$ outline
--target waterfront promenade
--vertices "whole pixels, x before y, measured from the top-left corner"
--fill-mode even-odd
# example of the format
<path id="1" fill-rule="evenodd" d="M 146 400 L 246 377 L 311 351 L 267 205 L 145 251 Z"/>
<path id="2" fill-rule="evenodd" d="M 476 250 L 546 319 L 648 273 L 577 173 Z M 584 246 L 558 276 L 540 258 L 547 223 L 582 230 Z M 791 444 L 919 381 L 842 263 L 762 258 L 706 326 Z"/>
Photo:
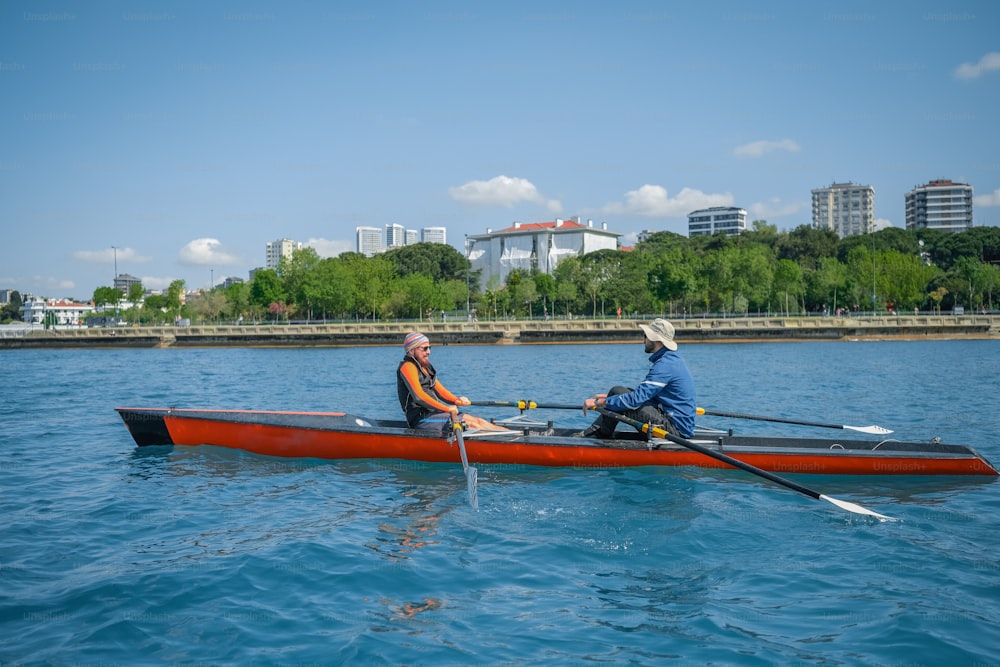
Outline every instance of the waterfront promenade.
<path id="1" fill-rule="evenodd" d="M 258 347 L 325 347 L 398 345 L 407 332 L 419 328 L 437 345 L 500 344 L 638 343 L 642 340 L 638 324 L 649 320 L 615 319 L 554 319 L 548 320 L 311 323 L 305 324 L 267 324 L 117 327 L 111 328 L 38 329 L 0 336 L 0 349 Z M 996 315 L 884 315 L 853 317 L 772 317 L 670 318 L 676 329 L 676 339 L 683 344 L 719 342 L 897 340 L 1000 339 L 1000 316 Z"/>

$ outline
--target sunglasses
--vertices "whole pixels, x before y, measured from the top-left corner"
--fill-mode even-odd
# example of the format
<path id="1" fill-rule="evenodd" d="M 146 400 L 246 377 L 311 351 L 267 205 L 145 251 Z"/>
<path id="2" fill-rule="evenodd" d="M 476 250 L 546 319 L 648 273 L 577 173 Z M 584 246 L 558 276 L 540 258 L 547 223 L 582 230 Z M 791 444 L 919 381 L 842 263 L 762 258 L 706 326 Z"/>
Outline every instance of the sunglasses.
<path id="1" fill-rule="evenodd" d="M 428 351 L 430 351 L 431 347 L 429 346 L 424 346 L 417 349 L 427 352 Z"/>

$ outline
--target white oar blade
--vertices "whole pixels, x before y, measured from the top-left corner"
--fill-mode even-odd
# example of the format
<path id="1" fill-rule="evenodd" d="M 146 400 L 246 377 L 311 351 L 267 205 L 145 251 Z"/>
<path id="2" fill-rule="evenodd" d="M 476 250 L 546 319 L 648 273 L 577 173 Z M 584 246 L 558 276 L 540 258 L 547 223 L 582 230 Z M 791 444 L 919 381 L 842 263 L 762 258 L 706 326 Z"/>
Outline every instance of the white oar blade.
<path id="1" fill-rule="evenodd" d="M 466 474 L 469 499 L 472 508 L 478 510 L 478 493 L 477 488 L 478 476 L 478 472 L 476 468 L 471 466 L 466 469 Z"/>
<path id="2" fill-rule="evenodd" d="M 841 428 L 867 433 L 881 435 L 894 433 L 893 431 L 877 425 L 865 426 L 848 426 L 846 425 Z"/>
<path id="3" fill-rule="evenodd" d="M 827 501 L 847 511 L 854 513 L 876 517 L 881 520 L 894 521 L 897 519 L 867 509 L 857 504 L 841 500 L 820 494 L 819 498 Z"/>

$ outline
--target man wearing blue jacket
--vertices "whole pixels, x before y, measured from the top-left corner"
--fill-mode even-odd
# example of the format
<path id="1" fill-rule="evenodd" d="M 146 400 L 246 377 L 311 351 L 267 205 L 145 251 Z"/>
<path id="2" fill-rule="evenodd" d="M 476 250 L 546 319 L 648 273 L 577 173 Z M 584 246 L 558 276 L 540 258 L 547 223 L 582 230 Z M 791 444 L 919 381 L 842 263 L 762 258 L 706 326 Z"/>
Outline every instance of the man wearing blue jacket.
<path id="1" fill-rule="evenodd" d="M 616 385 L 606 394 L 598 394 L 585 400 L 583 405 L 584 413 L 598 406 L 622 414 L 639 421 L 663 428 L 674 435 L 689 438 L 694 434 L 696 407 L 695 386 L 691 375 L 683 359 L 677 351 L 677 345 L 674 339 L 674 328 L 668 320 L 658 318 L 648 325 L 640 325 L 644 335 L 645 352 L 649 354 L 650 370 L 636 389 Z M 613 417 L 601 415 L 584 431 L 583 435 L 603 438 L 611 438 L 618 423 Z"/>

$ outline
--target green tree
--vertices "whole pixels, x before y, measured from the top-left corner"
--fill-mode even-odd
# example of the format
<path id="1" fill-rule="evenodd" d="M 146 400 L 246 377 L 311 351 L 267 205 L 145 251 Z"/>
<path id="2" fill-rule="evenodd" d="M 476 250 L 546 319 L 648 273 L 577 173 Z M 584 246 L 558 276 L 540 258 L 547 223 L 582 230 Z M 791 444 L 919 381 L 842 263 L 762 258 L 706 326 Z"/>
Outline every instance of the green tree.
<path id="1" fill-rule="evenodd" d="M 127 298 L 131 304 L 132 318 L 133 322 L 139 322 L 143 299 L 145 291 L 140 281 L 130 284 L 129 288 Z"/>
<path id="2" fill-rule="evenodd" d="M 886 301 L 894 303 L 897 310 L 909 311 L 925 302 L 927 286 L 941 270 L 934 267 L 925 265 L 917 254 L 905 253 L 893 250 L 878 253 L 877 261 L 884 279 L 883 295 Z"/>
<path id="3" fill-rule="evenodd" d="M 469 261 L 451 245 L 438 243 L 421 242 L 411 245 L 391 248 L 381 255 L 392 263 L 398 276 L 403 277 L 414 273 L 428 276 L 436 283 L 448 280 L 466 280 L 466 272 L 469 267 Z"/>
<path id="4" fill-rule="evenodd" d="M 368 258 L 356 254 L 347 258 L 346 263 L 354 276 L 354 283 L 355 291 L 354 298 L 355 306 L 359 311 L 376 319 L 383 307 L 387 304 L 393 289 L 393 283 L 396 279 L 395 265 L 384 257 L 379 255 Z"/>
<path id="5" fill-rule="evenodd" d="M 12 290 L 9 300 L 0 309 L 0 322 L 7 323 L 14 321 L 18 321 L 21 319 L 20 308 L 24 303 L 20 294 L 17 290 Z"/>
<path id="6" fill-rule="evenodd" d="M 941 302 L 948 293 L 947 287 L 939 287 L 929 293 L 928 295 L 934 305 L 934 309 L 939 313 L 941 312 Z"/>
<path id="7" fill-rule="evenodd" d="M 547 315 L 549 311 L 549 305 L 553 304 L 557 291 L 557 287 L 555 279 L 551 274 L 537 272 L 533 275 L 536 291 L 542 299 L 543 311 L 543 315 Z"/>
<path id="8" fill-rule="evenodd" d="M 834 231 L 827 229 L 817 229 L 809 225 L 802 225 L 789 232 L 778 244 L 778 258 L 796 261 L 801 267 L 813 269 L 818 268 L 820 260 L 824 258 L 837 256 L 839 239 Z"/>
<path id="9" fill-rule="evenodd" d="M 169 318 L 168 314 L 167 297 L 161 294 L 151 294 L 145 297 L 142 313 L 142 319 L 149 323 L 165 323 Z"/>
<path id="10" fill-rule="evenodd" d="M 974 257 L 962 256 L 955 261 L 951 273 L 960 281 L 964 288 L 964 293 L 967 299 L 965 305 L 970 308 L 974 308 L 980 305 L 983 300 L 984 289 L 988 280 L 988 274 L 983 263 Z"/>
<path id="11" fill-rule="evenodd" d="M 96 287 L 93 296 L 94 305 L 102 305 L 106 307 L 113 306 L 117 308 L 117 306 L 123 298 L 123 292 L 119 289 L 106 286 Z"/>
<path id="12" fill-rule="evenodd" d="M 813 288 L 812 298 L 816 303 L 829 304 L 829 311 L 833 313 L 837 310 L 840 298 L 844 298 L 847 284 L 847 268 L 834 257 L 824 257 L 819 259 L 819 267 L 810 274 L 810 284 Z"/>
<path id="13" fill-rule="evenodd" d="M 281 257 L 277 272 L 280 277 L 284 296 L 300 311 L 303 317 L 311 318 L 311 305 L 306 293 L 305 285 L 314 274 L 320 260 L 316 250 L 310 247 L 304 247 L 293 252 L 290 258 Z"/>
<path id="14" fill-rule="evenodd" d="M 519 281 L 513 290 L 511 298 L 515 309 L 515 314 L 520 313 L 522 304 L 525 312 L 529 318 L 532 316 L 533 308 L 533 304 L 537 301 L 539 297 L 536 285 L 533 279 L 525 279 Z"/>
<path id="15" fill-rule="evenodd" d="M 237 321 L 247 316 L 251 315 L 251 300 L 250 296 L 251 288 L 250 284 L 241 282 L 234 282 L 227 287 L 223 288 L 227 306 L 227 313 L 230 319 Z"/>
<path id="16" fill-rule="evenodd" d="M 167 307 L 169 312 L 176 316 L 180 315 L 182 307 L 182 299 L 185 289 L 185 281 L 179 279 L 171 282 L 167 290 Z"/>
<path id="17" fill-rule="evenodd" d="M 268 312 L 276 316 L 285 314 L 285 302 L 286 296 L 282 286 L 280 278 L 275 270 L 269 269 L 263 269 L 255 272 L 250 289 L 250 303 L 262 312 Z M 277 314 L 271 311 L 271 305 L 277 303 L 282 303 L 282 312 Z"/>
<path id="18" fill-rule="evenodd" d="M 653 298 L 660 304 L 666 305 L 665 310 L 672 312 L 677 304 L 682 305 L 686 310 L 692 308 L 698 287 L 698 271 L 696 266 L 700 261 L 692 255 L 686 255 L 680 245 L 671 246 L 654 253 L 640 253 L 650 257 L 647 284 Z"/>
<path id="19" fill-rule="evenodd" d="M 324 318 L 328 315 L 346 316 L 354 309 L 356 288 L 354 274 L 341 258 L 327 258 L 322 260 L 316 268 L 314 277 L 307 286 L 307 290 L 310 300 L 324 313 Z"/>
<path id="20" fill-rule="evenodd" d="M 785 316 L 791 315 L 791 303 L 794 298 L 796 305 L 798 296 L 802 291 L 802 270 L 798 263 L 789 259 L 780 259 L 777 264 L 774 274 L 773 283 L 775 292 L 783 297 Z"/>
<path id="21" fill-rule="evenodd" d="M 580 259 L 576 257 L 568 257 L 561 260 L 553 271 L 553 276 L 556 282 L 556 295 L 555 300 L 562 304 L 567 318 L 575 310 L 579 312 L 578 304 L 583 295 L 583 272 Z M 554 314 L 556 309 L 554 304 L 553 310 Z"/>
<path id="22" fill-rule="evenodd" d="M 411 273 L 398 279 L 393 292 L 389 299 L 390 309 L 395 316 L 405 318 L 413 318 L 422 320 L 428 311 L 437 311 L 443 309 L 444 305 L 440 291 L 430 276 L 415 273 Z"/>
<path id="23" fill-rule="evenodd" d="M 226 310 L 227 306 L 226 298 L 224 290 L 218 288 L 210 290 L 204 290 L 191 297 L 188 302 L 188 309 L 201 321 L 205 321 L 214 322 L 218 317 L 222 313 Z"/>

